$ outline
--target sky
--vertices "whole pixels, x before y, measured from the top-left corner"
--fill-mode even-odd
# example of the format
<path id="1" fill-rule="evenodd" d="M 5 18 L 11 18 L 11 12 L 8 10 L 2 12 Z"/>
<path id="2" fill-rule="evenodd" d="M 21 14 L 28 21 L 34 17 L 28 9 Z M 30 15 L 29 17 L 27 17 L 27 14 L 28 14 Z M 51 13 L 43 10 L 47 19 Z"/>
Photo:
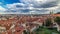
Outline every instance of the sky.
<path id="1" fill-rule="evenodd" d="M 55 13 L 60 12 L 60 0 L 0 0 L 0 14 L 48 14 L 53 11 Z"/>

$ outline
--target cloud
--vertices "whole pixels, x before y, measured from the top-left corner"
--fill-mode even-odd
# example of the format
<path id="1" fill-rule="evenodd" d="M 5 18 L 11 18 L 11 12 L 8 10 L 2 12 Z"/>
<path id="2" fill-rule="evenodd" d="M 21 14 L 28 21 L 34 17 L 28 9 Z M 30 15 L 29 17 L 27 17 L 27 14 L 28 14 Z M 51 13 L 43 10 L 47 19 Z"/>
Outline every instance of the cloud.
<path id="1" fill-rule="evenodd" d="M 7 9 L 6 10 L 5 12 L 4 10 L 5 14 L 49 14 L 49 12 L 53 10 L 54 12 L 58 12 L 56 11 L 60 9 L 60 4 L 59 6 L 60 2 L 59 4 L 58 0 L 20 0 L 21 3 L 16 3 L 10 4 L 6 4 Z"/>
<path id="2" fill-rule="evenodd" d="M 53 7 L 57 5 L 57 1 L 59 0 L 19 0 L 23 3 L 28 4 L 30 4 L 28 5 L 33 4 L 33 7 L 38 8 L 46 8 Z"/>
<path id="3" fill-rule="evenodd" d="M 6 9 L 1 6 L 0 7 L 0 11 L 5 11 Z"/>

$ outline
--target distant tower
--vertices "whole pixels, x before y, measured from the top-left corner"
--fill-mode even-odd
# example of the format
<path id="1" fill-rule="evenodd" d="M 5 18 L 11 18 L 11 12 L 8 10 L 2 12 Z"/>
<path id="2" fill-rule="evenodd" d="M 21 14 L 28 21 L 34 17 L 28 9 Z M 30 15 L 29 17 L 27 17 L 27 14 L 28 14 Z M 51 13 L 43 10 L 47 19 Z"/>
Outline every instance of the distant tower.
<path id="1" fill-rule="evenodd" d="M 50 13 L 50 17 L 54 17 L 54 12 L 53 11 L 55 10 L 51 10 Z"/>
<path id="2" fill-rule="evenodd" d="M 53 24 L 54 22 L 54 12 L 53 11 L 55 10 L 51 10 L 50 13 L 50 17 L 52 21 Z"/>
<path id="3" fill-rule="evenodd" d="M 50 12 L 51 16 L 52 15 L 54 14 L 52 9 Z"/>

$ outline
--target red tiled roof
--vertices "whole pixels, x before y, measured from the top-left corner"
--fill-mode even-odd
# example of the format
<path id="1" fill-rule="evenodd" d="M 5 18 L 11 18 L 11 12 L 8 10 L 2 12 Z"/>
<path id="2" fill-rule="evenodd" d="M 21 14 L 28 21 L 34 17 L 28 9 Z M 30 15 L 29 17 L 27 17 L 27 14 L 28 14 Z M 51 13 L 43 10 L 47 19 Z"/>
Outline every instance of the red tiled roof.
<path id="1" fill-rule="evenodd" d="M 7 27 L 5 28 L 8 29 L 9 29 L 12 23 L 13 23 L 18 19 L 13 18 L 13 19 L 4 20 L 0 20 L 0 25 Z"/>
<path id="2" fill-rule="evenodd" d="M 25 30 L 24 29 L 21 25 L 19 28 L 19 26 L 15 28 L 16 32 L 15 30 L 15 34 L 23 34 L 21 33 Z"/>
<path id="3" fill-rule="evenodd" d="M 16 32 L 18 30 L 24 30 L 24 27 L 22 26 L 19 26 L 15 27 Z"/>
<path id="4" fill-rule="evenodd" d="M 12 34 L 12 31 L 11 30 L 7 30 L 7 32 L 8 34 Z"/>
<path id="5" fill-rule="evenodd" d="M 6 34 L 6 32 L 2 32 L 2 34 Z"/>
<path id="6" fill-rule="evenodd" d="M 60 14 L 55 14 L 52 16 L 60 16 Z"/>

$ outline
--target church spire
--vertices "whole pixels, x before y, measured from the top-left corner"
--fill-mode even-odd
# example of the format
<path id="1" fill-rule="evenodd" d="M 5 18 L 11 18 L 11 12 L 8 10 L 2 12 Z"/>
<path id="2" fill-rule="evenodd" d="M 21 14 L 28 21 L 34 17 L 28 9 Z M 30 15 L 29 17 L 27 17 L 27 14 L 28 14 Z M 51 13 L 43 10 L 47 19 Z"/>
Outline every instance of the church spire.
<path id="1" fill-rule="evenodd" d="M 54 14 L 53 11 L 50 11 L 50 14 Z"/>

